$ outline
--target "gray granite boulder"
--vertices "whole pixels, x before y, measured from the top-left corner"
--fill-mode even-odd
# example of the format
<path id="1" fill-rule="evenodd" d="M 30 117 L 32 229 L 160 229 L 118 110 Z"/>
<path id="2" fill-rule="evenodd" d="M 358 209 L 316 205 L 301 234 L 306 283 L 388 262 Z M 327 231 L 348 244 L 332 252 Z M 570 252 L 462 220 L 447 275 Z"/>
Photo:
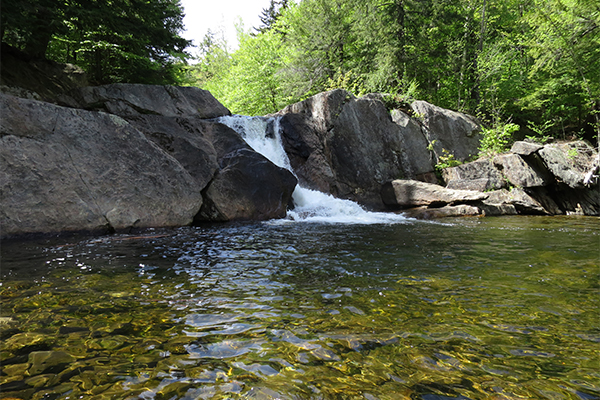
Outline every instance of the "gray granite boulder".
<path id="1" fill-rule="evenodd" d="M 554 175 L 556 179 L 573 189 L 581 189 L 585 187 L 584 183 L 585 175 L 592 167 L 596 155 L 596 151 L 586 143 L 581 141 L 576 142 L 549 144 L 540 149 L 538 153 L 545 164 L 547 169 Z"/>
<path id="2" fill-rule="evenodd" d="M 381 208 L 380 187 L 385 182 L 403 175 L 402 156 L 401 128 L 393 122 L 387 110 L 381 101 L 370 98 L 357 99 L 347 91 L 335 90 L 316 95 L 302 102 L 291 105 L 281 111 L 282 140 L 291 165 L 303 186 L 339 197 L 353 200 L 373 208 Z"/>
<path id="3" fill-rule="evenodd" d="M 411 104 L 412 108 L 417 115 L 422 118 L 422 122 L 428 142 L 432 144 L 435 152 L 438 157 L 444 154 L 444 149 L 449 154 L 453 155 L 455 159 L 463 162 L 476 156 L 479 152 L 481 136 L 481 127 L 478 121 L 473 117 L 469 115 L 442 108 L 423 101 L 416 101 Z"/>
<path id="4" fill-rule="evenodd" d="M 66 108 L 42 102 L 0 95 L 2 114 L 0 125 L 0 197 L 0 222 L 3 236 L 39 232 L 54 232 L 88 230 L 123 230 L 140 227 L 179 226 L 191 223 L 202 203 L 201 193 L 193 178 L 180 163 L 122 118 L 113 115 Z"/>
<path id="5" fill-rule="evenodd" d="M 446 183 L 446 187 L 450 189 L 467 190 L 476 190 L 481 192 L 500 189 L 506 187 L 507 183 L 505 178 L 501 172 L 488 157 L 469 163 L 467 163 L 454 167 L 447 168 L 442 171 L 442 177 Z"/>
<path id="6" fill-rule="evenodd" d="M 514 186 L 522 188 L 540 187 L 548 185 L 554 181 L 553 176 L 546 170 L 545 166 L 541 163 L 539 158 L 534 154 L 524 157 L 518 154 L 508 153 L 497 156 L 493 159 L 493 163 L 498 167 L 508 182 Z"/>
<path id="7" fill-rule="evenodd" d="M 429 148 L 429 142 L 421 124 L 400 110 L 388 111 L 383 103 L 375 96 L 366 96 L 358 99 L 346 91 L 335 90 L 316 95 L 302 102 L 291 105 L 280 111 L 283 143 L 291 165 L 303 186 L 342 198 L 354 200 L 368 207 L 377 209 L 383 207 L 379 193 L 383 184 L 391 180 L 402 178 L 436 181 L 433 171 L 436 160 Z M 476 126 L 468 126 L 472 130 L 477 130 Z"/>
<path id="8" fill-rule="evenodd" d="M 89 110 L 106 112 L 123 117 L 131 117 L 143 115 L 153 115 L 208 118 L 213 118 L 230 114 L 229 110 L 216 100 L 210 92 L 196 87 L 186 87 L 134 84 L 111 84 L 102 86 L 91 86 L 78 88 L 59 98 L 60 103 L 71 107 Z"/>

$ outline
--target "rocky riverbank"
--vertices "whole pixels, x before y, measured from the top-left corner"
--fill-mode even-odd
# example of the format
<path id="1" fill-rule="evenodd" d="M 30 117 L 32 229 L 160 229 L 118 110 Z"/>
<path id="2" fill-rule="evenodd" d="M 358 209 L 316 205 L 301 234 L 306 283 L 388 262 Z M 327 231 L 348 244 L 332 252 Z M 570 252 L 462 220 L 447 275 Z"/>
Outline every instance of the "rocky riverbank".
<path id="1" fill-rule="evenodd" d="M 586 182 L 586 177 L 598 166 L 598 152 L 586 143 L 579 141 L 566 143 L 554 143 L 543 146 L 535 143 L 523 142 L 515 142 L 510 152 L 491 158 L 485 158 L 443 170 L 442 174 L 446 187 L 409 180 L 395 180 L 383 186 L 382 197 L 385 204 L 396 209 L 407 209 L 406 214 L 416 217 L 432 218 L 448 216 L 537 214 L 542 215 L 600 215 L 600 195 L 597 184 Z"/>
<path id="2" fill-rule="evenodd" d="M 295 174 L 276 166 L 248 146 L 238 133 L 214 119 L 231 113 L 208 92 L 197 88 L 122 84 L 93 87 L 61 84 L 39 94 L 23 80 L 12 83 L 3 76 L 0 97 L 2 116 L 0 127 L 0 221 L 3 237 L 34 233 L 77 231 L 111 232 L 138 228 L 176 226 L 215 221 L 260 220 L 284 217 L 288 208 L 293 207 L 292 194 L 298 181 L 303 186 L 357 202 L 372 210 L 402 211 L 417 217 L 519 214 L 568 214 L 599 215 L 598 184 L 585 178 L 598 162 L 598 152 L 584 142 L 545 145 L 517 142 L 509 153 L 443 170 L 444 187 L 440 185 L 435 170 L 438 155 L 446 151 L 462 162 L 477 154 L 481 135 L 476 118 L 419 101 L 413 103 L 410 110 L 388 110 L 378 94 L 357 98 L 343 89 L 326 92 L 289 106 L 274 115 L 280 119 L 282 141 Z M 64 67 L 63 74 L 72 74 L 73 68 Z M 52 64 L 53 74 L 61 69 Z"/>

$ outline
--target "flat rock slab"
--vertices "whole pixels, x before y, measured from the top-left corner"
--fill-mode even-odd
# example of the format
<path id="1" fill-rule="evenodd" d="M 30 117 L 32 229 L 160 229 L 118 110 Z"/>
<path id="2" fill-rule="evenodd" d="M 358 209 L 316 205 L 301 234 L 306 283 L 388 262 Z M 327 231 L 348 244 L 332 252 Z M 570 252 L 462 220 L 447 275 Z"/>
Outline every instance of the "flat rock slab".
<path id="1" fill-rule="evenodd" d="M 450 205 L 438 208 L 431 208 L 424 206 L 405 210 L 401 213 L 409 218 L 424 219 L 433 219 L 453 217 L 480 216 L 484 214 L 480 208 L 474 206 L 463 204 L 452 206 Z"/>
<path id="2" fill-rule="evenodd" d="M 475 191 L 448 189 L 438 185 L 412 180 L 394 180 L 383 185 L 381 194 L 383 202 L 389 206 L 404 208 L 409 208 L 422 206 L 437 207 L 441 207 L 445 205 L 453 205 L 479 201 L 488 198 L 488 194 Z"/>
<path id="3" fill-rule="evenodd" d="M 516 141 L 512 146 L 510 152 L 513 153 L 518 154 L 522 156 L 528 156 L 537 152 L 543 148 L 543 145 L 538 144 L 524 141 Z"/>

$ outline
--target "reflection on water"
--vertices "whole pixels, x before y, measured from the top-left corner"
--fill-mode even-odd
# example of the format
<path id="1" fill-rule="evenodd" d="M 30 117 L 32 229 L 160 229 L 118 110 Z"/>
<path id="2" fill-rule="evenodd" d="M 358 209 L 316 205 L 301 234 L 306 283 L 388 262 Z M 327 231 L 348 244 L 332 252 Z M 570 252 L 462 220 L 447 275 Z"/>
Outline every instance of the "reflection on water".
<path id="1" fill-rule="evenodd" d="M 7 242 L 2 245 L 1 376 L 0 396 L 27 399 L 326 399 L 595 399 L 600 397 L 600 226 L 595 218 L 510 218 L 460 219 L 448 224 L 414 222 L 392 225 L 340 225 L 303 223 L 226 225 L 145 232 L 142 236 L 120 235 L 89 239 L 67 239 L 20 243 Z"/>

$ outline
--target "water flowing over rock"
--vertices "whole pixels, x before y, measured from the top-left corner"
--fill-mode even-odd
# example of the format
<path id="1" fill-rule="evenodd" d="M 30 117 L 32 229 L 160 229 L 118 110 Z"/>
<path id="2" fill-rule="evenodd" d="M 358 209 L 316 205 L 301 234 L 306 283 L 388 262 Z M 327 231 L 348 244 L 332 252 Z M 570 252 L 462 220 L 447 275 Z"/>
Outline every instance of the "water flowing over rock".
<path id="1" fill-rule="evenodd" d="M 75 231 L 125 231 L 135 228 L 188 225 L 194 221 L 214 221 L 281 218 L 284 214 L 297 180 L 289 171 L 276 166 L 250 148 L 235 131 L 219 123 L 200 119 L 204 116 L 228 115 L 229 111 L 219 105 L 215 107 L 196 97 L 214 99 L 208 92 L 158 86 L 120 85 L 118 91 L 129 103 L 103 103 L 100 109 L 122 113 L 124 117 L 102 112 L 63 107 L 44 102 L 0 95 L 2 110 L 0 159 L 2 164 L 0 175 L 1 202 L 0 217 L 3 237 L 32 233 Z M 137 97 L 140 91 L 157 94 L 154 104 L 151 97 Z M 169 103 L 164 94 L 185 93 Z M 117 84 L 108 88 L 94 88 L 98 92 L 114 92 Z M 133 95 L 126 94 L 127 89 L 133 89 Z M 140 113 L 141 108 L 152 113 Z M 161 111 L 167 115 L 152 115 Z"/>
<path id="2" fill-rule="evenodd" d="M 415 178 L 433 171 L 432 160 L 427 148 L 427 142 L 418 124 L 399 111 L 394 114 L 394 121 L 382 102 L 372 97 L 356 98 L 348 92 L 339 89 L 316 95 L 302 102 L 291 105 L 280 111 L 283 143 L 291 164 L 302 185 L 342 198 L 353 200 L 372 208 L 382 208 L 379 192 L 382 184 L 392 179 L 403 177 Z"/>
<path id="3" fill-rule="evenodd" d="M 316 95 L 302 102 L 291 105 L 280 111 L 284 147 L 290 158 L 290 162 L 302 185 L 342 198 L 349 199 L 374 209 L 384 207 L 379 194 L 382 184 L 398 178 L 413 179 L 434 183 L 438 181 L 433 172 L 439 156 L 452 153 L 457 160 L 465 160 L 478 152 L 480 137 L 480 126 L 473 117 L 437 107 L 425 102 L 414 102 L 412 107 L 417 118 L 411 117 L 402 110 L 387 110 L 379 95 L 373 94 L 360 98 L 340 89 Z"/>

